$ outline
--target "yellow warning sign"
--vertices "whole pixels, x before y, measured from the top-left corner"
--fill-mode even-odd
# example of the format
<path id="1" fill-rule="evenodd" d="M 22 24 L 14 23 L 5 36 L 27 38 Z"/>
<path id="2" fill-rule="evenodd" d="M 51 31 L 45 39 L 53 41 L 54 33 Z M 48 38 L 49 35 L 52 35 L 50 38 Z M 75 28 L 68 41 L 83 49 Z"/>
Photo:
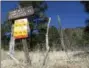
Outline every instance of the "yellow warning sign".
<path id="1" fill-rule="evenodd" d="M 23 18 L 25 19 L 21 19 L 15 20 L 14 24 L 14 28 L 13 35 L 15 38 L 15 39 L 24 38 L 28 37 L 28 29 L 27 31 L 28 27 L 28 22 L 27 18 Z"/>

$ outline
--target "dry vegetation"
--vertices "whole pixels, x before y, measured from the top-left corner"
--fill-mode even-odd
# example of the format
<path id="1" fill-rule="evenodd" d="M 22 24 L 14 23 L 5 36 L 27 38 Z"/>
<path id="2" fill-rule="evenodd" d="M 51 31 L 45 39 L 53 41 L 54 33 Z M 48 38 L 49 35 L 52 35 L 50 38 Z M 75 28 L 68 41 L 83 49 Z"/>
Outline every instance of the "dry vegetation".
<path id="1" fill-rule="evenodd" d="M 45 68 L 89 68 L 89 53 L 88 52 L 80 51 L 71 51 L 73 52 L 69 51 L 68 52 L 68 56 L 66 55 L 64 51 L 53 51 L 49 52 L 49 55 L 46 62 Z M 2 53 L 1 58 L 2 58 L 1 62 L 2 66 L 0 67 L 5 68 L 27 68 L 24 66 L 26 66 L 24 54 L 22 51 L 17 51 L 15 52 L 15 56 L 20 62 L 20 64 L 16 64 L 7 54 L 7 51 L 2 50 L 1 55 Z M 32 66 L 29 66 L 29 68 L 32 68 L 30 67 L 35 68 L 40 68 L 42 64 L 44 57 L 45 53 L 43 52 L 37 51 L 39 52 L 30 52 L 29 54 L 31 58 Z"/>

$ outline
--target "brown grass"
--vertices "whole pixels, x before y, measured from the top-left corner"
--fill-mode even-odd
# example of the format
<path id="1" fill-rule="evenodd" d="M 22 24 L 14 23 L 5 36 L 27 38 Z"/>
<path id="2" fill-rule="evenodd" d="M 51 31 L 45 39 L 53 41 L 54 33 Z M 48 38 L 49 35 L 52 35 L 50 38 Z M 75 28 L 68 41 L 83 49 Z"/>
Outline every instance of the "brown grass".
<path id="1" fill-rule="evenodd" d="M 50 52 L 46 62 L 45 68 L 89 68 L 89 57 L 88 53 L 82 52 L 83 51 L 70 52 L 69 50 L 68 55 L 67 57 L 65 53 L 66 52 L 60 51 L 55 52 L 57 51 L 52 51 L 54 52 Z M 22 51 L 16 51 L 15 53 L 15 57 L 19 60 L 21 64 L 17 64 L 7 55 L 7 51 L 3 51 L 2 49 L 1 56 L 1 60 L 2 58 L 1 63 L 2 66 L 0 67 L 5 68 L 27 68 L 24 66 L 26 66 L 24 54 Z M 45 53 L 41 52 L 30 52 L 29 54 L 31 58 L 32 64 L 33 65 L 28 67 L 31 68 L 31 67 L 34 68 L 40 68 L 42 64 L 44 57 Z M 69 56 L 70 59 L 68 59 Z M 79 55 L 80 54 L 82 55 Z"/>

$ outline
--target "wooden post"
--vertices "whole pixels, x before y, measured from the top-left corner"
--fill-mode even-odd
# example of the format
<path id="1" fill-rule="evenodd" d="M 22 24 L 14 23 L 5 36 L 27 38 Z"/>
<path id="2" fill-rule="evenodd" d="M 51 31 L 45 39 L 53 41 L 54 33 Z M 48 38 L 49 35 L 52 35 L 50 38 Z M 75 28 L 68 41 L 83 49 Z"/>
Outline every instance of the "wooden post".
<path id="1" fill-rule="evenodd" d="M 61 45 L 63 49 L 64 50 L 68 60 L 71 61 L 69 55 L 68 57 L 68 52 L 66 47 L 64 43 L 64 40 L 62 27 L 60 21 L 59 14 L 58 17 L 58 22 L 60 30 L 59 34 L 60 36 Z"/>
<path id="2" fill-rule="evenodd" d="M 15 50 L 14 52 L 15 42 L 15 38 L 13 36 L 13 25 L 12 23 L 11 32 L 11 37 L 9 45 L 9 53 L 7 53 L 17 64 L 21 63 L 14 57 Z"/>
<path id="3" fill-rule="evenodd" d="M 31 65 L 31 61 L 29 55 L 28 47 L 27 44 L 26 39 L 22 39 L 23 48 L 26 59 L 26 61 L 27 65 Z"/>
<path id="4" fill-rule="evenodd" d="M 62 26 L 61 25 L 59 15 L 58 17 L 58 22 L 60 30 L 60 33 L 58 30 L 60 37 L 61 45 L 64 50 L 65 52 L 66 50 L 66 48 L 64 43 L 63 34 Z"/>
<path id="5" fill-rule="evenodd" d="M 46 54 L 44 58 L 43 63 L 41 68 L 43 68 L 45 66 L 46 60 L 48 56 L 50 47 L 49 46 L 49 42 L 48 37 L 49 27 L 51 19 L 52 18 L 49 18 L 49 22 L 48 22 L 46 35 L 45 34 L 46 40 Z"/>
<path id="6" fill-rule="evenodd" d="M 13 36 L 13 25 L 12 23 L 11 32 L 11 36 L 9 46 L 9 53 L 13 55 L 14 57 L 14 52 L 15 42 L 15 38 Z"/>

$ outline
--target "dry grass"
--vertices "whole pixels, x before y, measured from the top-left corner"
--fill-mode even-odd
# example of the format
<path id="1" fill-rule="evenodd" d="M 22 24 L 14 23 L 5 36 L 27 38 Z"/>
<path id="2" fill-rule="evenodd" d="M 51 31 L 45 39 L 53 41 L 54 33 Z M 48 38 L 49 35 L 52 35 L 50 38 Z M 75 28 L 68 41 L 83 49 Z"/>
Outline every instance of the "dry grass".
<path id="1" fill-rule="evenodd" d="M 55 50 L 54 52 L 50 52 L 46 62 L 46 66 L 45 64 L 46 68 L 89 68 L 89 54 L 81 51 L 71 52 L 69 50 L 68 54 L 68 58 L 65 53 L 66 52 L 61 51 L 57 52 L 59 51 L 56 52 Z M 2 49 L 1 56 L 2 61 L 1 62 L 2 66 L 0 67 L 5 68 L 27 68 L 25 67 L 26 65 L 25 60 L 24 53 L 19 51 L 16 51 L 15 56 L 21 63 L 22 64 L 17 64 L 7 55 L 7 51 L 3 51 Z M 32 64 L 32 66 L 30 67 L 29 65 L 29 68 L 31 68 L 31 67 L 34 68 L 40 68 L 42 64 L 44 57 L 45 53 L 41 52 L 30 52 L 29 54 L 31 58 Z M 68 59 L 69 56 L 70 59 Z"/>

